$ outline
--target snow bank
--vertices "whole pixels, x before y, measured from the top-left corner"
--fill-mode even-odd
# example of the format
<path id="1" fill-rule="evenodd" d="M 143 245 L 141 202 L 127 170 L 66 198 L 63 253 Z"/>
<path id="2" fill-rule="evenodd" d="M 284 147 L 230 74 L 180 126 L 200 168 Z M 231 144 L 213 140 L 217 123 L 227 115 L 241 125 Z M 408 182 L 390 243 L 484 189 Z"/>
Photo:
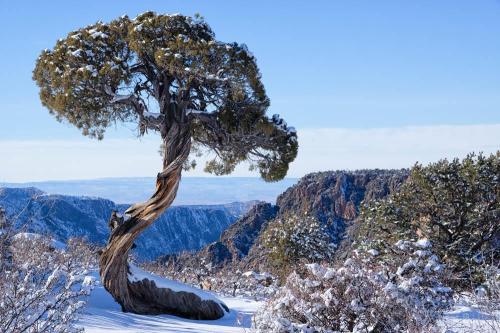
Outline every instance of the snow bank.
<path id="1" fill-rule="evenodd" d="M 158 288 L 164 288 L 169 289 L 175 292 L 187 292 L 195 294 L 203 300 L 211 300 L 215 302 L 223 305 L 222 308 L 227 306 L 217 298 L 214 294 L 179 282 L 161 277 L 147 272 L 134 265 L 130 264 L 129 267 L 129 274 L 128 278 L 130 282 L 137 282 L 146 279 L 154 281 Z"/>
<path id="2" fill-rule="evenodd" d="M 220 319 L 207 321 L 203 320 L 191 320 L 169 315 L 162 315 L 148 316 L 122 312 L 118 303 L 116 303 L 110 294 L 99 284 L 92 292 L 84 312 L 78 323 L 78 325 L 84 328 L 86 333 L 109 333 L 113 332 L 128 333 L 144 333 L 159 332 L 178 333 L 182 332 L 211 333 L 239 333 L 247 331 L 251 326 L 253 313 L 264 303 L 244 298 L 238 298 L 228 297 L 222 299 L 229 307 L 232 310 Z M 149 279 L 152 275 L 144 272 Z M 98 274 L 94 272 L 94 276 L 97 278 Z M 158 277 L 153 275 L 153 277 L 164 280 Z M 174 283 L 177 285 L 183 285 L 179 283 Z M 140 271 L 136 266 L 135 268 Z"/>
<path id="3" fill-rule="evenodd" d="M 467 299 L 461 298 L 450 312 L 445 313 L 444 318 L 440 321 L 439 326 L 447 333 L 469 333 L 473 332 L 492 333 L 500 332 L 500 311 L 496 311 L 492 313 L 487 313 L 482 310 L 475 304 Z"/>

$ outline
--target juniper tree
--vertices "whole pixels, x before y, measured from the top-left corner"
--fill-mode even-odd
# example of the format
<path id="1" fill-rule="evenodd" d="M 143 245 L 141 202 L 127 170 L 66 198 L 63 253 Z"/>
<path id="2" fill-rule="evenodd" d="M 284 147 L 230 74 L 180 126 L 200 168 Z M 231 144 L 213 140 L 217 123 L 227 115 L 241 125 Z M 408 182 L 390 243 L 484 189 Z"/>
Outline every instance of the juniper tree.
<path id="1" fill-rule="evenodd" d="M 416 239 L 420 237 L 428 238 L 432 243 L 436 252 L 453 271 L 454 282 L 465 288 L 481 283 L 483 278 L 481 270 L 486 260 L 498 263 L 499 254 L 498 243 L 500 239 L 500 152 L 487 156 L 470 154 L 462 160 L 456 159 L 449 161 L 445 159 L 424 167 L 418 164 L 412 168 L 409 178 L 402 186 L 400 190 L 384 200 L 370 202 L 362 209 L 359 239 L 359 246 L 375 246 L 391 260 L 392 252 L 386 250 L 387 245 L 402 239 Z"/>
<path id="2" fill-rule="evenodd" d="M 84 134 L 101 140 L 107 127 L 118 122 L 136 122 L 140 137 L 148 132 L 159 133 L 164 166 L 157 176 L 155 192 L 148 201 L 130 206 L 113 231 L 100 257 L 100 274 L 104 285 L 126 311 L 141 313 L 158 313 L 169 312 L 192 317 L 206 317 L 206 314 L 191 314 L 168 309 L 156 295 L 159 289 L 142 287 L 127 280 L 127 256 L 135 238 L 171 205 L 176 195 L 183 167 L 194 165 L 188 157 L 196 151 L 211 152 L 212 159 L 205 166 L 206 171 L 219 175 L 230 174 L 238 163 L 248 161 L 252 169 L 257 169 L 265 181 L 278 181 L 286 175 L 289 163 L 294 160 L 298 148 L 296 132 L 276 114 L 270 118 L 265 114 L 271 102 L 266 94 L 255 58 L 244 44 L 220 42 L 209 26 L 199 15 L 193 18 L 181 15 L 161 15 L 148 11 L 134 19 L 124 16 L 107 23 L 99 22 L 69 33 L 66 38 L 58 40 L 53 49 L 43 51 L 36 62 L 33 77 L 39 87 L 42 104 L 60 121 L 66 121 L 80 129 Z"/>

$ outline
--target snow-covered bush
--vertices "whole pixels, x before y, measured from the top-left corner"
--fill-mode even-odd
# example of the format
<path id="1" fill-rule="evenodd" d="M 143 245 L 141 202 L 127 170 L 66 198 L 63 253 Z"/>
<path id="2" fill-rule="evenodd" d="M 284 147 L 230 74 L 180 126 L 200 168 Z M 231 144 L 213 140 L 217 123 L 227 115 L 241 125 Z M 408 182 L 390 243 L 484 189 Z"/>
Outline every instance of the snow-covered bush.
<path id="1" fill-rule="evenodd" d="M 329 235 L 323 226 L 312 216 L 307 215 L 303 216 L 290 215 L 290 216 L 280 218 L 272 222 L 263 234 L 263 244 L 268 256 L 271 265 L 279 275 L 286 274 L 292 270 L 294 266 L 304 261 L 309 262 L 319 262 L 331 259 L 333 255 L 335 248 Z"/>
<path id="2" fill-rule="evenodd" d="M 362 253 L 354 253 L 352 257 L 339 266 L 331 267 L 319 264 L 308 264 L 303 271 L 290 274 L 284 287 L 256 314 L 255 325 L 258 332 L 399 332 L 430 332 L 444 310 L 448 309 L 452 303 L 452 291 L 441 283 L 445 274 L 444 267 L 430 250 L 432 245 L 427 241 L 411 242 L 401 241 L 392 246 L 398 258 L 390 264 L 377 261 L 378 252 L 374 250 Z"/>
<path id="3" fill-rule="evenodd" d="M 425 237 L 433 242 L 435 251 L 445 262 L 452 271 L 454 286 L 467 289 L 483 283 L 485 277 L 482 271 L 482 257 L 494 258 L 498 264 L 500 257 L 500 249 L 498 245 L 500 241 L 500 151 L 487 157 L 482 155 L 476 156 L 472 154 L 461 160 L 442 160 L 424 167 L 420 165 L 414 166 L 408 179 L 397 192 L 383 200 L 369 203 L 362 208 L 359 234 L 357 240 L 378 242 L 380 252 L 384 256 L 386 244 L 390 244 L 400 239 L 412 239 Z"/>
<path id="4" fill-rule="evenodd" d="M 152 272 L 157 275 L 167 278 L 180 281 L 202 289 L 207 289 L 226 296 L 241 296 L 258 300 L 265 300 L 273 296 L 278 289 L 279 285 L 279 278 L 266 272 L 244 271 L 233 266 L 227 266 L 220 269 L 213 269 L 209 270 L 200 262 L 200 267 L 185 267 L 181 270 L 177 270 L 172 266 L 157 261 L 139 264 L 143 269 Z"/>
<path id="5" fill-rule="evenodd" d="M 16 233 L 4 220 L 0 232 L 0 257 L 1 261 L 0 280 L 0 332 L 5 333 L 12 333 L 25 332 L 31 333 L 44 332 L 54 332 L 61 333 L 82 331 L 74 326 L 77 313 L 85 303 L 84 298 L 90 291 L 94 283 L 93 279 L 87 275 L 87 269 L 90 264 L 80 262 L 81 256 L 85 254 L 82 246 L 78 241 L 69 242 L 66 248 L 46 237 L 37 234 L 21 233 Z"/>
<path id="6" fill-rule="evenodd" d="M 476 288 L 474 293 L 477 298 L 477 303 L 483 308 L 485 312 L 491 313 L 495 313 L 496 319 L 500 325 L 500 270 L 497 263 L 496 265 L 487 265 L 483 271 L 485 275 L 485 279 L 484 284 Z"/>
<path id="7" fill-rule="evenodd" d="M 239 270 L 233 272 L 228 269 L 219 272 L 209 279 L 212 283 L 212 288 L 219 293 L 229 296 L 241 296 L 258 300 L 266 300 L 275 294 L 279 287 L 279 279 L 269 273 L 265 272 L 260 273 L 253 271 L 247 271 L 243 272 Z"/>

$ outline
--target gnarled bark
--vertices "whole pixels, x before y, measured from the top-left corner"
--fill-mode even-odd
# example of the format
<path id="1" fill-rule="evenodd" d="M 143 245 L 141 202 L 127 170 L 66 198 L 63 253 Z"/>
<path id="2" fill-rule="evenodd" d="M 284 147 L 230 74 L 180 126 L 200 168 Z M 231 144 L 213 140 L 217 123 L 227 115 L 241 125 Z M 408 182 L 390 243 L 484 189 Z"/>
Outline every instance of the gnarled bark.
<path id="1" fill-rule="evenodd" d="M 143 203 L 136 204 L 127 209 L 123 219 L 114 214 L 111 218 L 110 224 L 113 228 L 107 245 L 100 253 L 100 275 L 102 283 L 106 289 L 122 307 L 122 311 L 140 314 L 172 314 L 193 319 L 218 319 L 224 315 L 222 305 L 210 300 L 203 300 L 195 294 L 187 292 L 175 292 L 169 289 L 157 287 L 153 281 L 147 280 L 132 282 L 128 280 L 129 267 L 127 262 L 129 251 L 133 245 L 135 239 L 165 211 L 172 203 L 176 195 L 181 176 L 182 167 L 190 152 L 191 140 L 188 127 L 177 127 L 169 129 L 169 135 L 165 141 L 164 163 L 162 172 L 157 175 L 156 190 L 150 199 Z"/>

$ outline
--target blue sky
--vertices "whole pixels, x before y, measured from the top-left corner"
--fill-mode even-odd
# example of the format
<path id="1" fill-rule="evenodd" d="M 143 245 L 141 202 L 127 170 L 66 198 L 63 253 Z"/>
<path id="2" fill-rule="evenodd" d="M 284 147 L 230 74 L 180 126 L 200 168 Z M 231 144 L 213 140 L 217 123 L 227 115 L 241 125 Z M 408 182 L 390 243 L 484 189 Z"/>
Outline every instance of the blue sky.
<path id="1" fill-rule="evenodd" d="M 408 133 L 415 133 L 413 145 L 420 139 L 418 128 L 434 128 L 434 134 L 455 126 L 485 126 L 486 131 L 496 131 L 495 124 L 500 124 L 500 0 L 354 1 L 187 1 L 13 1 L 1 0 L 0 40 L 3 50 L 0 54 L 1 71 L 0 90 L 0 149 L 33 143 L 23 154 L 37 156 L 45 145 L 74 140 L 91 156 L 96 146 L 69 125 L 60 124 L 41 107 L 31 75 L 35 60 L 42 49 L 52 47 L 57 39 L 66 35 L 70 31 L 99 20 L 107 21 L 124 14 L 132 16 L 147 10 L 167 13 L 202 14 L 211 26 L 220 40 L 245 42 L 257 58 L 271 103 L 270 112 L 280 114 L 292 125 L 305 132 L 305 137 L 314 138 L 314 129 L 335 129 L 335 143 L 323 144 L 325 149 L 336 143 L 341 149 L 343 137 L 337 135 L 339 130 L 351 130 L 346 136 L 365 135 L 368 139 L 372 129 L 385 129 L 387 145 L 396 140 L 394 133 L 409 127 Z M 36 180 L 22 174 L 20 163 L 30 158 L 17 156 L 18 160 L 12 160 L 8 170 L 0 165 L 0 180 Z M 425 161 L 452 153 L 446 145 L 426 138 L 428 144 L 438 148 L 436 155 L 415 155 L 388 166 L 399 167 L 416 160 Z M 476 143 L 466 149 L 492 151 L 500 148 L 500 138 L 493 132 L 480 142 L 477 136 L 461 139 Z M 135 136 L 131 127 L 110 131 L 107 135 L 119 148 Z M 340 163 L 334 158 L 325 168 L 377 167 L 377 163 Z M 311 147 L 317 148 L 312 139 L 301 146 L 303 155 L 312 155 Z M 50 172 L 46 177 L 55 178 L 57 167 L 44 152 Z M 368 142 L 350 149 L 362 153 L 373 150 Z M 81 174 L 76 161 L 71 173 L 64 176 L 74 178 Z M 144 176 L 147 170 L 130 170 L 126 175 Z M 307 162 L 300 169 L 294 176 L 300 176 L 308 169 Z M 112 176 L 112 174 L 96 172 L 85 176 Z M 50 154 L 61 154 L 62 150 Z"/>

